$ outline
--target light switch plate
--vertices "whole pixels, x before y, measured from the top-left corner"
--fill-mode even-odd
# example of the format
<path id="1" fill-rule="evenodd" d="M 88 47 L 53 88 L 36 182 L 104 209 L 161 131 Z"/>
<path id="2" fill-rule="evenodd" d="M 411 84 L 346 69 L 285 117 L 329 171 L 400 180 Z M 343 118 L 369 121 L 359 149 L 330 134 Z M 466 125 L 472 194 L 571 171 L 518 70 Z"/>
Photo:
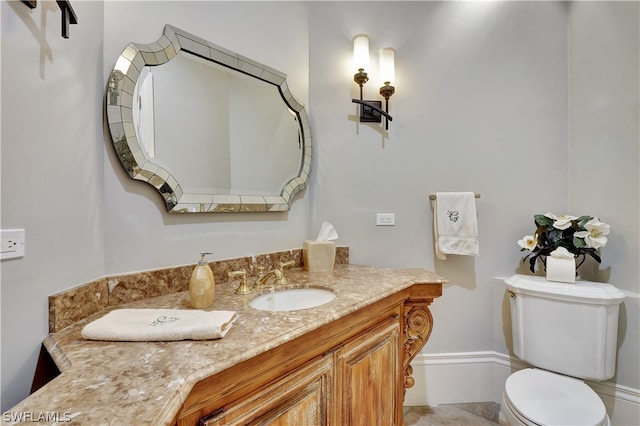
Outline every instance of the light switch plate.
<path id="1" fill-rule="evenodd" d="M 395 224 L 395 214 L 393 213 L 377 213 L 376 216 L 376 226 L 394 226 Z"/>

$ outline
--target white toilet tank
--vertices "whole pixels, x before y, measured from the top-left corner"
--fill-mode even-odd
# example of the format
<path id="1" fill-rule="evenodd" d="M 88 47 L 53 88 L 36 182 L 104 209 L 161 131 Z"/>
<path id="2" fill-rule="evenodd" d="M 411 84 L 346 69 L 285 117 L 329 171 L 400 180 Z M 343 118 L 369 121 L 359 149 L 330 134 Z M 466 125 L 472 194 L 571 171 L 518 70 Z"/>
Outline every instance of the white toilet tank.
<path id="1" fill-rule="evenodd" d="M 578 378 L 597 381 L 607 380 L 614 375 L 616 358 L 619 308 L 620 304 L 625 296 L 620 290 L 609 284 L 581 281 L 572 284 L 549 282 L 544 277 L 524 275 L 514 275 L 506 280 L 510 301 L 513 343 L 513 349 L 516 356 L 534 366 Z"/>

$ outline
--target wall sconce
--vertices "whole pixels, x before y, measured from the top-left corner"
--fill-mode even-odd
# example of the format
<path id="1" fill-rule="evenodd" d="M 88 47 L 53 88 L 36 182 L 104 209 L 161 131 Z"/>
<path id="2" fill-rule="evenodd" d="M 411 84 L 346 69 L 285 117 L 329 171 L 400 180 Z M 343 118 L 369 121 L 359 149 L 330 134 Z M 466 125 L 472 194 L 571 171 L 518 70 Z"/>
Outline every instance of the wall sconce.
<path id="1" fill-rule="evenodd" d="M 69 24 L 77 24 L 78 22 L 77 16 L 69 1 L 70 0 L 56 0 L 57 3 L 62 13 L 62 37 L 68 40 L 69 36 Z M 21 1 L 29 7 L 29 8 L 34 9 L 37 7 L 37 0 L 23 0 Z"/>
<path id="2" fill-rule="evenodd" d="M 354 81 L 359 85 L 360 91 L 360 99 L 352 99 L 352 102 L 360 104 L 360 122 L 375 122 L 380 123 L 383 115 L 385 118 L 385 129 L 388 130 L 388 123 L 393 119 L 388 113 L 388 103 L 389 97 L 395 93 L 395 88 L 391 84 L 394 80 L 394 62 L 395 50 L 391 48 L 382 48 L 379 53 L 380 65 L 379 70 L 384 84 L 380 89 L 379 94 L 385 98 L 385 109 L 383 110 L 381 101 L 369 100 L 363 100 L 363 87 L 369 79 L 366 71 L 369 65 L 369 39 L 367 35 L 361 34 L 354 37 L 353 41 L 354 47 L 354 66 L 358 71 L 354 76 Z"/>

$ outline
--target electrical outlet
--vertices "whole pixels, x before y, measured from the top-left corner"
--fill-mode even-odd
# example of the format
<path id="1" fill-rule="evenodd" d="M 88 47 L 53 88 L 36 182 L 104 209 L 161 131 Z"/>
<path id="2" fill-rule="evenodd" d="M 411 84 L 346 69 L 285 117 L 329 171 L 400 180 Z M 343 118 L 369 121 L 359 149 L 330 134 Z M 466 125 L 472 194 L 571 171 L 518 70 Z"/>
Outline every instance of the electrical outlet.
<path id="1" fill-rule="evenodd" d="M 16 252 L 17 250 L 17 242 L 15 238 L 8 238 L 2 237 L 0 240 L 0 252 L 3 253 L 12 252 Z"/>
<path id="2" fill-rule="evenodd" d="M 25 229 L 10 229 L 8 230 L 0 230 L 0 260 L 2 260 L 23 257 L 25 252 Z"/>
<path id="3" fill-rule="evenodd" d="M 376 226 L 394 226 L 395 224 L 395 214 L 393 213 L 377 213 L 376 216 Z"/>

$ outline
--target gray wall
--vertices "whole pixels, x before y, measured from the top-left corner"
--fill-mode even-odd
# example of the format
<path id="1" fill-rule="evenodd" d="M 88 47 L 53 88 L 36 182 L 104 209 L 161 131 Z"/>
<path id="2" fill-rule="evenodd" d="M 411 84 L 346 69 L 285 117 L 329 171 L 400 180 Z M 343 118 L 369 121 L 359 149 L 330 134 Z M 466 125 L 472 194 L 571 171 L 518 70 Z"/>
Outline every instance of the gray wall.
<path id="1" fill-rule="evenodd" d="M 638 294 L 640 290 L 640 230 L 639 225 L 640 211 L 638 198 L 640 173 L 639 161 L 640 125 L 639 95 L 640 91 L 640 2 L 576 2 L 571 4 L 569 18 L 570 52 L 569 83 L 569 191 L 568 195 L 570 211 L 593 212 L 612 225 L 607 247 L 602 250 L 603 262 L 599 272 L 594 274 L 598 281 L 608 282 L 635 294 L 627 298 L 621 310 L 619 339 L 621 346 L 618 352 L 618 367 L 615 382 L 635 388 L 640 388 L 640 349 L 640 318 Z"/>
<path id="2" fill-rule="evenodd" d="M 350 245 L 352 263 L 394 267 L 426 267 L 450 279 L 443 297 L 432 306 L 437 325 L 426 350 L 430 353 L 491 350 L 509 353 L 504 327 L 504 288 L 496 276 L 507 276 L 518 270 L 521 255 L 515 241 L 533 230 L 532 214 L 548 212 L 598 215 L 613 228 L 609 244 L 604 250 L 601 277 L 627 291 L 639 294 L 640 198 L 638 134 L 638 3 L 490 2 L 379 2 L 364 8 L 362 2 L 239 2 L 74 2 L 81 23 L 72 27 L 69 41 L 59 37 L 59 12 L 55 3 L 40 1 L 34 12 L 19 2 L 2 2 L 2 228 L 27 228 L 27 255 L 21 260 L 2 262 L 2 411 L 27 395 L 40 343 L 47 331 L 47 295 L 103 276 L 195 262 L 199 250 L 213 250 L 217 259 L 302 246 L 302 239 L 314 237 L 322 221 L 332 221 L 340 235 L 339 244 Z M 155 189 L 127 178 L 103 133 L 102 110 L 105 81 L 118 54 L 129 41 L 154 42 L 167 22 L 287 73 L 294 94 L 309 107 L 315 147 L 311 187 L 295 202 L 289 214 L 168 216 Z M 380 47 L 396 47 L 396 94 L 390 99 L 393 118 L 388 135 L 355 121 L 357 86 L 352 81 L 351 38 L 361 32 L 370 34 L 373 58 Z M 481 257 L 454 257 L 442 261 L 434 260 L 429 192 L 467 190 L 482 193 L 478 202 Z M 638 369 L 638 298 L 625 301 L 617 384 L 640 389 Z M 375 227 L 376 212 L 396 212 L 396 227 Z M 378 98 L 374 77 L 365 90 L 368 98 Z"/>
<path id="3" fill-rule="evenodd" d="M 310 15 L 310 100 L 317 147 L 312 213 L 314 224 L 330 219 L 351 249 L 351 262 L 393 267 L 426 267 L 451 280 L 432 309 L 436 323 L 426 353 L 450 353 L 489 350 L 510 354 L 509 321 L 503 282 L 494 278 L 528 271 L 520 265 L 521 254 L 515 240 L 534 231 L 533 214 L 551 211 L 560 214 L 595 215 L 611 225 L 610 243 L 602 250 L 603 264 L 586 264 L 584 278 L 610 282 L 631 294 L 622 309 L 617 383 L 637 389 L 640 385 L 638 368 L 639 218 L 638 43 L 638 3 L 584 2 L 389 2 L 367 9 L 357 2 L 312 3 Z M 348 102 L 348 96 L 357 97 L 357 86 L 352 82 L 351 39 L 356 33 L 369 33 L 374 64 L 380 47 L 396 47 L 396 93 L 391 99 L 392 121 L 388 137 L 375 129 L 355 122 L 356 106 Z M 451 256 L 445 261 L 437 260 L 433 253 L 432 208 L 427 195 L 439 191 L 474 191 L 481 194 L 478 204 L 481 257 L 471 258 Z M 395 212 L 396 227 L 375 227 L 375 212 Z M 366 86 L 365 97 L 376 99 L 378 85 Z"/>
<path id="4" fill-rule="evenodd" d="M 1 23 L 1 141 L 1 228 L 26 228 L 25 258 L 1 261 L 1 346 L 2 410 L 6 410 L 28 394 L 42 340 L 48 331 L 48 295 L 105 275 L 106 248 L 104 238 L 104 145 L 102 110 L 102 99 L 105 86 L 102 69 L 103 7 L 100 2 L 73 2 L 81 23 L 70 27 L 71 38 L 64 40 L 60 34 L 60 11 L 55 2 L 38 1 L 38 7 L 33 11 L 20 1 L 0 3 Z"/>
<path id="5" fill-rule="evenodd" d="M 565 211 L 567 207 L 567 54 L 566 9 L 563 3 L 468 3 L 456 2 L 384 3 L 363 11 L 358 3 L 314 4 L 310 15 L 311 101 L 317 146 L 315 190 L 312 209 L 315 222 L 328 217 L 351 247 L 351 262 L 394 267 L 427 267 L 450 280 L 443 297 L 432 306 L 436 326 L 429 343 L 429 352 L 458 352 L 496 349 L 506 352 L 503 335 L 494 337 L 493 308 L 494 275 L 511 275 L 518 266 L 520 255 L 516 240 L 533 231 L 533 214 L 540 210 Z M 390 99 L 393 118 L 387 139 L 375 129 L 348 119 L 356 114 L 356 106 L 348 102 L 348 93 L 356 97 L 356 85 L 352 82 L 351 37 L 361 32 L 370 34 L 372 53 L 388 45 L 396 47 L 396 94 Z M 478 201 L 480 257 L 449 256 L 446 261 L 435 260 L 433 246 L 432 205 L 427 196 L 438 191 L 474 191 L 482 195 Z M 555 185 L 542 192 L 528 168 L 540 151 L 554 154 L 535 166 L 538 173 Z M 375 227 L 375 212 L 396 212 L 396 227 Z M 376 98 L 376 85 L 365 88 L 369 98 Z"/>

